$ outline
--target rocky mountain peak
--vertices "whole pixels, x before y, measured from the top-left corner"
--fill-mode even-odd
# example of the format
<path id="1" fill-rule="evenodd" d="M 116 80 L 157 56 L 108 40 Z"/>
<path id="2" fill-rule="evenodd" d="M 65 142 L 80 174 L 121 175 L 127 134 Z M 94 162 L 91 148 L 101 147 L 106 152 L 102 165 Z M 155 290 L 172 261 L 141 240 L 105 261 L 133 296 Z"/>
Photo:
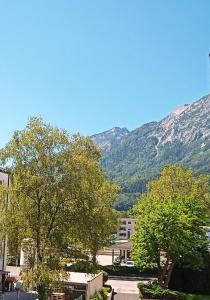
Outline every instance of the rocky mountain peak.
<path id="1" fill-rule="evenodd" d="M 117 145 L 117 144 L 121 143 L 124 138 L 129 134 L 129 130 L 127 128 L 113 127 L 113 128 L 101 133 L 94 135 L 91 137 L 96 145 L 100 147 L 100 149 L 104 152 L 110 151 L 112 147 Z"/>
<path id="2" fill-rule="evenodd" d="M 159 123 L 159 129 L 158 134 L 154 134 L 159 139 L 158 146 L 159 146 L 168 142 L 172 142 L 177 141 L 185 143 L 203 137 L 210 136 L 210 131 L 207 125 L 206 127 L 206 122 L 210 117 L 210 95 L 208 95 L 190 105 L 186 104 L 175 111 L 161 121 Z"/>

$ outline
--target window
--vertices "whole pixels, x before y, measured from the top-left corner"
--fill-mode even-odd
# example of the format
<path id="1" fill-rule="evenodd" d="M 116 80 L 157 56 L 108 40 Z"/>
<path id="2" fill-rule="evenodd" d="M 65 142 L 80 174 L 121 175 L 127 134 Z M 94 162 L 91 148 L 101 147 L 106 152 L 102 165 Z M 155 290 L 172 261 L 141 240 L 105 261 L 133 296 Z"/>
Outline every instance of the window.
<path id="1" fill-rule="evenodd" d="M 119 236 L 124 237 L 126 237 L 126 233 L 119 233 Z"/>
<path id="2" fill-rule="evenodd" d="M 121 226 L 120 225 L 119 230 L 124 231 L 126 230 L 126 227 Z"/>

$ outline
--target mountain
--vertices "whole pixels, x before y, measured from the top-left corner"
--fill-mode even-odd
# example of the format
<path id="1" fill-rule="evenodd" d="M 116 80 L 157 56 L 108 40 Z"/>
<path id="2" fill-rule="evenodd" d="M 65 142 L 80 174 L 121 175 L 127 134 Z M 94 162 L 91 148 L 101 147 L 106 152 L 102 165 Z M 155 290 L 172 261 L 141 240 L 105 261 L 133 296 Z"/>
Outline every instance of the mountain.
<path id="1" fill-rule="evenodd" d="M 120 144 L 129 133 L 128 129 L 125 128 L 115 127 L 102 133 L 97 134 L 92 136 L 92 138 L 95 144 L 101 149 L 104 154 L 107 153 L 109 153 L 112 149 Z"/>
<path id="2" fill-rule="evenodd" d="M 102 166 L 108 173 L 110 178 L 122 186 L 122 193 L 116 207 L 119 209 L 127 209 L 135 200 L 136 196 L 145 191 L 145 187 L 148 181 L 158 176 L 163 167 L 167 164 L 181 164 L 187 167 L 191 167 L 200 173 L 210 173 L 210 95 L 207 95 L 190 105 L 186 104 L 159 122 L 152 122 L 144 125 L 130 132 L 126 129 L 116 127 L 103 133 L 93 136 L 93 140 L 102 150 L 103 155 L 102 162 Z"/>

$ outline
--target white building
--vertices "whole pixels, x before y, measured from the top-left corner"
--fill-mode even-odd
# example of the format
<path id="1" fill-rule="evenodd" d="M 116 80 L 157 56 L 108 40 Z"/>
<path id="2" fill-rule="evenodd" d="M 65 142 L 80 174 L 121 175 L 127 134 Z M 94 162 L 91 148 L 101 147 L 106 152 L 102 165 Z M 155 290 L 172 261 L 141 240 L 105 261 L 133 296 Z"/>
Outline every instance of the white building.
<path id="1" fill-rule="evenodd" d="M 1 239 L 0 244 L 0 280 L 0 291 L 2 291 L 2 277 L 5 273 L 6 275 L 6 270 L 7 252 L 7 243 L 6 239 L 3 239 L 3 242 Z M 7 187 L 9 187 L 10 183 L 9 173 L 4 170 L 0 168 L 0 185 L 4 185 Z M 7 194 L 5 201 L 8 203 L 9 199 Z"/>
<path id="2" fill-rule="evenodd" d="M 136 221 L 134 219 L 130 218 L 122 218 L 118 220 L 117 234 L 117 238 L 113 247 L 113 250 L 118 250 L 120 253 L 120 259 L 125 260 L 129 259 L 130 257 L 130 255 L 132 244 L 130 240 L 131 236 L 134 234 L 135 230 Z"/>
<path id="3" fill-rule="evenodd" d="M 122 218 L 118 220 L 117 236 L 117 240 L 129 240 L 131 236 L 134 233 L 135 229 L 135 225 L 136 223 L 134 219 L 130 218 Z"/>

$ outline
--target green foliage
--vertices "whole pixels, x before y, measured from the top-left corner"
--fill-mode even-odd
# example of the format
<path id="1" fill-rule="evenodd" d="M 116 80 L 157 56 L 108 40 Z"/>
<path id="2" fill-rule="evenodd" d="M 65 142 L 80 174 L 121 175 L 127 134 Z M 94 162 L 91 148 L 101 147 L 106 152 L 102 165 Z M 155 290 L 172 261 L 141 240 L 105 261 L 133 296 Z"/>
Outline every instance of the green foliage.
<path id="1" fill-rule="evenodd" d="M 115 224 L 115 213 L 111 206 L 118 191 L 118 187 L 110 183 L 100 166 L 100 152 L 95 146 L 90 139 L 75 135 L 71 137 L 64 131 L 45 123 L 39 118 L 31 118 L 24 130 L 15 132 L 11 140 L 0 153 L 0 161 L 3 166 L 10 165 L 12 183 L 9 191 L 10 201 L 4 212 L 2 219 L 4 234 L 8 234 L 10 253 L 14 256 L 18 253 L 23 242 L 27 243 L 32 253 L 29 257 L 28 269 L 36 269 L 37 265 L 46 263 L 46 270 L 57 270 L 59 266 L 59 258 L 67 245 L 72 245 L 86 253 L 91 252 L 93 261 L 95 264 L 97 251 L 102 247 L 108 244 Z M 40 292 L 44 286 L 40 283 Z M 0 200 L 0 209 L 2 203 Z"/>
<path id="2" fill-rule="evenodd" d="M 183 261 L 195 268 L 203 268 L 203 261 L 199 250 L 203 247 L 205 248 L 207 243 L 204 226 L 207 220 L 207 209 L 209 205 L 209 193 L 208 178 L 204 176 L 198 178 L 194 177 L 192 171 L 185 171 L 182 167 L 172 166 L 167 166 L 163 171 L 159 179 L 151 182 L 148 187 L 148 192 L 140 198 L 139 202 L 134 209 L 134 213 L 137 221 L 136 230 L 133 238 L 132 259 L 142 268 L 151 267 L 155 264 L 159 271 L 159 282 L 167 287 L 175 263 L 182 263 Z"/>
<path id="3" fill-rule="evenodd" d="M 169 286 L 170 289 L 183 291 L 183 292 L 187 293 L 198 294 L 205 294 L 210 295 L 210 255 L 208 252 L 204 252 L 202 253 L 201 253 L 203 257 L 204 267 L 202 270 L 195 270 L 186 265 L 179 266 L 175 266 L 174 270 L 173 270 Z"/>
<path id="4" fill-rule="evenodd" d="M 71 269 L 74 272 L 78 272 L 91 273 L 95 273 L 96 271 L 96 267 L 92 262 L 85 260 L 81 260 L 79 261 L 75 262 L 77 263 L 72 264 Z"/>
<path id="5" fill-rule="evenodd" d="M 65 132 L 54 128 L 49 125 L 44 124 L 41 119 L 31 118 L 25 130 L 15 132 L 12 139 L 1 152 L 1 162 L 5 164 L 10 163 L 12 175 L 12 187 L 10 191 L 10 204 L 5 215 L 4 225 L 10 240 L 14 239 L 15 243 L 19 245 L 16 249 L 20 248 L 21 243 L 24 238 L 29 238 L 34 239 L 37 253 L 37 259 L 41 261 L 46 254 L 44 250 L 57 247 L 63 243 L 61 239 L 63 236 L 62 231 L 67 228 L 67 223 L 64 218 L 68 210 L 68 206 L 64 204 L 66 200 L 65 193 L 67 192 L 63 176 L 68 174 L 65 173 L 63 162 L 66 157 L 66 152 L 70 144 L 68 136 Z"/>
<path id="6" fill-rule="evenodd" d="M 127 211 L 131 208 L 132 208 L 135 203 L 136 203 L 139 196 L 139 192 L 138 194 L 134 193 L 120 193 L 117 197 L 115 202 L 114 203 L 113 207 L 118 211 Z"/>
<path id="7" fill-rule="evenodd" d="M 44 263 L 39 263 L 36 267 L 35 269 L 30 271 L 25 274 L 23 283 L 25 288 L 28 289 L 32 290 L 36 289 L 38 293 L 38 298 L 41 300 L 46 300 L 48 297 L 48 295 L 55 291 L 60 292 L 64 289 L 63 282 L 66 278 L 67 280 L 68 274 L 61 270 L 57 270 L 51 269 Z"/>
<path id="8" fill-rule="evenodd" d="M 96 293 L 94 296 L 89 299 L 92 300 L 106 300 L 107 298 L 107 296 L 111 290 L 110 289 L 109 287 L 103 287 L 101 291 Z"/>
<path id="9" fill-rule="evenodd" d="M 163 288 L 159 283 L 155 282 L 151 282 L 147 283 L 140 283 L 139 282 L 138 287 L 140 291 L 140 296 L 145 298 L 154 299 L 162 299 L 167 300 L 165 299 L 184 300 L 185 298 L 185 294 L 180 292 L 170 290 L 170 289 Z"/>
<path id="10" fill-rule="evenodd" d="M 98 273 L 102 272 L 103 274 L 103 285 L 107 282 L 108 278 L 108 273 L 105 271 L 100 267 L 100 269 L 96 269 L 100 266 L 97 266 L 91 262 L 89 261 L 82 260 L 80 261 L 75 262 L 77 263 L 72 264 L 71 269 L 72 271 L 76 272 L 93 273 Z"/>
<path id="11" fill-rule="evenodd" d="M 109 266 L 100 266 L 100 269 L 105 271 L 108 275 L 115 276 L 157 276 L 157 269 L 153 267 L 154 268 L 150 268 L 142 270 L 138 267 L 117 266 L 116 266 L 111 265 Z"/>

